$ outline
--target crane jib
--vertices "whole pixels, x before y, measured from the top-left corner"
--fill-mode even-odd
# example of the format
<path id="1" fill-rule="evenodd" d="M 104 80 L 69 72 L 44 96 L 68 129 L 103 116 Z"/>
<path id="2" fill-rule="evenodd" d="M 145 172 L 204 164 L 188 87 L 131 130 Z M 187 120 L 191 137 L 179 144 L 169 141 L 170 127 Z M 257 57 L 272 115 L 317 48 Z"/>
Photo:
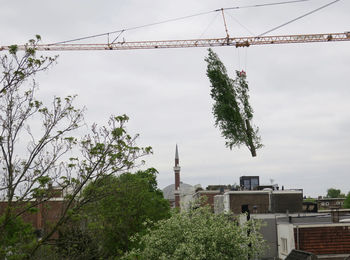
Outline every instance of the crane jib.
<path id="1" fill-rule="evenodd" d="M 335 41 L 350 41 L 350 32 L 346 32 L 342 33 L 307 34 L 293 35 L 266 36 L 250 37 L 229 37 L 223 38 L 201 39 L 179 40 L 148 41 L 142 41 L 126 42 L 126 41 L 101 44 L 41 44 L 35 45 L 35 49 L 39 51 L 65 51 L 72 50 L 70 51 L 89 50 L 123 50 L 146 49 L 180 48 L 205 47 L 231 46 L 240 47 L 248 47 L 254 45 L 283 44 L 294 43 L 330 42 Z M 18 45 L 18 50 L 25 50 L 29 45 Z M 10 46 L 0 46 L 0 51 L 9 50 Z"/>

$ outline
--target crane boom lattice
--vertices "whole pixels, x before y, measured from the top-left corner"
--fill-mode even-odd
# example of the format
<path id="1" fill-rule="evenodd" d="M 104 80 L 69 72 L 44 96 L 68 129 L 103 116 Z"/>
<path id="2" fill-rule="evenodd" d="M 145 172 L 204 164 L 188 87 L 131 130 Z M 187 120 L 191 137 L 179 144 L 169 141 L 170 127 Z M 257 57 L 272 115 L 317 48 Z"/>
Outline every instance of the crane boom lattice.
<path id="1" fill-rule="evenodd" d="M 140 41 L 128 42 L 123 41 L 121 42 L 94 44 L 41 44 L 36 46 L 37 51 L 70 51 L 93 50 L 124 50 L 147 49 L 179 48 L 204 47 L 230 46 L 241 47 L 248 47 L 254 45 L 286 44 L 289 43 L 302 43 L 323 42 L 346 41 L 350 41 L 350 32 L 346 32 L 344 33 L 335 33 L 313 34 L 286 35 L 272 36 L 248 37 L 229 37 L 223 38 L 201 39 L 179 40 Z M 0 46 L 0 51 L 9 50 L 10 46 Z M 25 50 L 26 45 L 18 45 L 18 50 Z"/>

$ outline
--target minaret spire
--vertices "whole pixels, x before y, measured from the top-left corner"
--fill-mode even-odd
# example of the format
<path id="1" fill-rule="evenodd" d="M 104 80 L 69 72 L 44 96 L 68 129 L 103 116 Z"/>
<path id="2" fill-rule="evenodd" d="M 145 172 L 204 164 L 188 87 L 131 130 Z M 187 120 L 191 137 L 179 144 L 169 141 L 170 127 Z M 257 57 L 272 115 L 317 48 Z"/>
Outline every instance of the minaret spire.
<path id="1" fill-rule="evenodd" d="M 180 173 L 179 158 L 178 147 L 176 143 L 175 160 L 174 172 L 175 174 L 175 207 L 178 208 L 180 207 Z"/>
<path id="2" fill-rule="evenodd" d="M 179 160 L 178 147 L 176 143 L 175 159 L 175 166 L 178 166 L 179 164 Z"/>

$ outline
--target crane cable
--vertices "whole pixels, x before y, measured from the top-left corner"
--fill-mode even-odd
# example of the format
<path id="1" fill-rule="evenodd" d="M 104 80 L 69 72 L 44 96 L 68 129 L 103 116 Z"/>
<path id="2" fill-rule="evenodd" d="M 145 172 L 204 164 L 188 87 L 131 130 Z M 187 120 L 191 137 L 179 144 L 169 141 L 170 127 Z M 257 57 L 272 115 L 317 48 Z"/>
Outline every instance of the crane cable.
<path id="1" fill-rule="evenodd" d="M 298 17 L 291 20 L 282 24 L 267 31 L 257 36 L 258 37 L 264 36 L 265 35 L 269 33 L 287 25 L 298 20 L 303 18 L 307 16 L 323 9 L 335 3 L 341 1 L 339 0 L 335 0 L 331 2 L 318 8 L 311 11 Z"/>
<path id="2" fill-rule="evenodd" d="M 49 44 L 47 45 L 52 45 L 63 44 L 78 41 L 104 36 L 108 36 L 108 38 L 110 34 L 120 33 L 119 34 L 113 42 L 120 36 L 123 32 L 133 30 L 147 27 L 161 24 L 190 18 L 203 15 L 209 14 L 215 12 L 219 12 L 223 10 L 231 10 L 235 9 L 252 8 L 270 6 L 276 5 L 289 4 L 293 3 L 310 1 L 312 0 L 294 0 L 290 1 L 284 1 L 272 3 L 269 3 L 253 5 L 240 6 L 234 7 L 222 8 L 210 11 L 198 13 L 196 14 L 170 19 L 165 20 L 158 22 L 151 23 L 139 26 L 131 27 L 123 29 L 108 32 L 82 37 L 64 41 L 57 42 Z"/>
<path id="3" fill-rule="evenodd" d="M 151 26 L 157 25 L 170 22 L 181 20 L 194 17 L 211 13 L 216 12 L 215 10 L 213 11 L 204 12 L 186 16 L 170 19 L 143 25 L 139 26 L 131 27 L 124 29 L 122 29 L 105 33 L 98 34 L 84 37 L 74 39 L 70 40 L 63 41 L 51 44 L 48 45 L 62 44 L 70 42 L 78 41 L 97 37 L 104 36 L 111 34 L 118 33 L 124 33 L 122 32 L 133 30 Z"/>
<path id="4" fill-rule="evenodd" d="M 248 8 L 261 7 L 270 6 L 279 5 L 295 3 L 302 2 L 311 1 L 309 0 L 294 0 L 290 1 L 286 1 L 271 3 L 257 4 L 253 5 L 249 5 L 237 7 L 222 8 L 225 10 L 241 9 Z M 221 9 L 218 9 L 214 11 L 221 11 Z"/>

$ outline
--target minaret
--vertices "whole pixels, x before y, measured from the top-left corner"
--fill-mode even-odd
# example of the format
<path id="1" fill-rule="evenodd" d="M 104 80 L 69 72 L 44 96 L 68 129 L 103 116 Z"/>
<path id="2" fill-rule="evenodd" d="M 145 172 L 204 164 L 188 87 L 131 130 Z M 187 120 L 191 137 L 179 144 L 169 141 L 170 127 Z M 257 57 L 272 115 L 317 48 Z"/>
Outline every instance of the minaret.
<path id="1" fill-rule="evenodd" d="M 176 144 L 175 159 L 175 164 L 174 168 L 175 178 L 175 193 L 174 191 L 175 199 L 175 207 L 178 208 L 180 207 L 180 170 L 179 161 L 178 148 Z"/>

